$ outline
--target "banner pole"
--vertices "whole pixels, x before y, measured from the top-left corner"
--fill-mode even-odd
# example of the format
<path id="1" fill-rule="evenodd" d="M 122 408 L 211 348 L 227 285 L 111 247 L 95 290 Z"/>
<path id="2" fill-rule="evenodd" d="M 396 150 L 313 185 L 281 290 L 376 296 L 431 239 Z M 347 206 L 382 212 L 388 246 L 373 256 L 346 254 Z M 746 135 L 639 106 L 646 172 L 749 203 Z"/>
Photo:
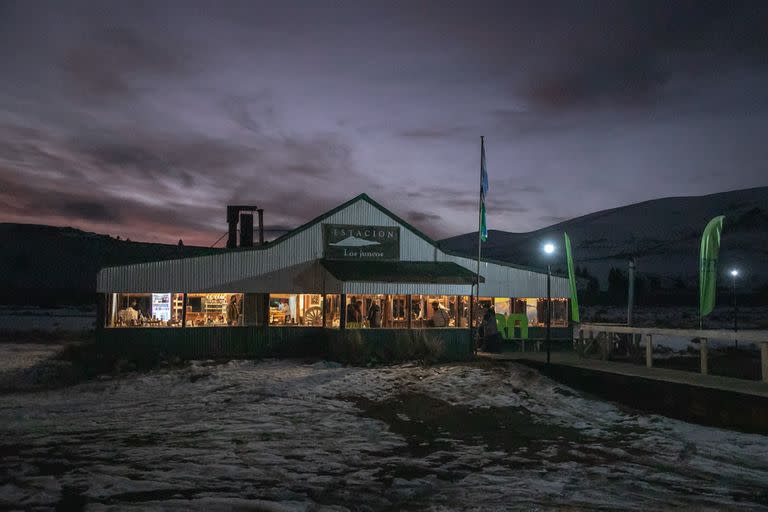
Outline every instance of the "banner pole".
<path id="1" fill-rule="evenodd" d="M 481 153 L 480 158 L 479 181 L 478 220 L 478 246 L 477 259 L 476 282 L 476 299 L 475 304 L 479 312 L 479 287 L 480 281 L 479 279 L 480 273 L 481 245 L 482 241 L 481 237 L 482 233 L 482 204 L 483 200 L 482 193 L 482 180 L 483 164 L 484 142 L 484 136 L 481 136 Z M 479 318 L 477 321 L 479 330 Z"/>

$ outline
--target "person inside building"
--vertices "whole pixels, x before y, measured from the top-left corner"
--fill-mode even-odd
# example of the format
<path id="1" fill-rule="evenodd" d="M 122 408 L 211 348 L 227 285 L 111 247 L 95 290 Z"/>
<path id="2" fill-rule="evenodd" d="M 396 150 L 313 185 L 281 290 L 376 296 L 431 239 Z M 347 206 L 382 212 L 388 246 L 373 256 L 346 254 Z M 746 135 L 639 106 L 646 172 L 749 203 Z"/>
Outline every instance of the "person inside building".
<path id="1" fill-rule="evenodd" d="M 431 304 L 433 309 L 432 314 L 431 323 L 432 327 L 440 328 L 441 327 L 448 327 L 450 318 L 449 313 L 445 307 L 441 305 L 438 301 L 433 301 Z"/>
<path id="2" fill-rule="evenodd" d="M 232 295 L 227 306 L 226 311 L 226 317 L 227 315 L 226 323 L 229 325 L 239 325 L 239 320 L 240 310 L 236 295 Z"/>
<path id="3" fill-rule="evenodd" d="M 346 324 L 348 328 L 359 328 L 362 320 L 361 316 L 360 301 L 358 301 L 353 297 L 347 305 L 346 310 Z"/>
<path id="4" fill-rule="evenodd" d="M 367 318 L 369 327 L 372 328 L 381 328 L 381 321 L 382 317 L 381 313 L 381 309 L 377 300 L 373 300 L 368 310 Z"/>
<path id="5" fill-rule="evenodd" d="M 483 351 L 490 352 L 501 352 L 501 337 L 497 327 L 495 310 L 491 304 L 485 308 L 480 327 L 481 345 Z"/>

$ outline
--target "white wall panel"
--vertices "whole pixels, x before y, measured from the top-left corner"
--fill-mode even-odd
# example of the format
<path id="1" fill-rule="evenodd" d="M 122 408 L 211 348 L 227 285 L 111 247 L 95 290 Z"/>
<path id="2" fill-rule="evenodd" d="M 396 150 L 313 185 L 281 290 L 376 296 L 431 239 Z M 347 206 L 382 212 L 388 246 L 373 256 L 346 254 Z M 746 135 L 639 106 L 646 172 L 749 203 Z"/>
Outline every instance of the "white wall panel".
<path id="1" fill-rule="evenodd" d="M 360 199 L 297 234 L 277 244 L 262 249 L 236 250 L 213 255 L 107 268 L 98 273 L 96 289 L 100 292 L 134 292 L 169 291 L 178 292 L 211 291 L 246 291 L 321 292 L 324 286 L 328 293 L 341 292 L 342 285 L 315 262 L 323 256 L 323 224 L 338 224 L 400 226 L 400 258 L 404 261 L 452 261 L 474 272 L 477 263 L 469 258 L 444 254 L 433 245 L 364 199 Z M 546 295 L 546 274 L 490 263 L 482 262 L 481 273 L 487 281 L 480 286 L 480 296 L 540 297 Z M 469 294 L 467 285 L 420 285 L 397 283 L 345 283 L 347 293 L 429 293 L 430 286 L 435 286 L 434 293 Z M 568 279 L 552 277 L 552 296 L 557 297 L 569 297 Z M 406 291 L 385 291 L 381 290 L 410 290 Z"/>

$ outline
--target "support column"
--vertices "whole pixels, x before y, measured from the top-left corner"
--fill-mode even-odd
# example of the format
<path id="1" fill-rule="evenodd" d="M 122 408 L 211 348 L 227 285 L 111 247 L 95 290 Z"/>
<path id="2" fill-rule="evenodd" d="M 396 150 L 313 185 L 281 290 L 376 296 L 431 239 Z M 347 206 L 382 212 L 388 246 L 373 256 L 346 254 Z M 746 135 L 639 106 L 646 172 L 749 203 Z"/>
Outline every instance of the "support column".
<path id="1" fill-rule="evenodd" d="M 608 332 L 602 333 L 604 336 L 600 340 L 601 360 L 608 360 Z M 600 333 L 598 333 L 598 340 L 600 337 Z"/>
<path id="2" fill-rule="evenodd" d="M 340 297 L 340 327 L 339 325 L 340 330 L 346 329 L 346 294 L 341 294 Z"/>
<path id="3" fill-rule="evenodd" d="M 185 292 L 182 297 L 182 328 L 186 327 L 187 306 L 188 302 L 188 294 Z"/>
<path id="4" fill-rule="evenodd" d="M 706 338 L 702 338 L 700 341 L 700 360 L 701 372 L 704 376 L 708 374 L 708 344 Z"/>
<path id="5" fill-rule="evenodd" d="M 761 358 L 762 380 L 764 383 L 768 383 L 768 342 L 761 342 Z"/>
<path id="6" fill-rule="evenodd" d="M 578 350 L 578 354 L 579 358 L 583 358 L 584 354 L 585 345 L 584 344 L 584 333 L 583 329 L 579 329 L 579 333 Z"/>
<path id="7" fill-rule="evenodd" d="M 653 334 L 647 334 L 646 336 L 645 355 L 646 361 L 646 365 L 649 369 L 653 367 Z"/>
<path id="8" fill-rule="evenodd" d="M 328 308 L 327 295 L 323 293 L 322 298 L 322 327 L 324 328 L 327 326 L 326 323 L 327 322 L 326 317 L 326 312 Z"/>
<path id="9" fill-rule="evenodd" d="M 412 327 L 412 295 L 408 294 L 406 297 L 407 323 L 407 328 L 409 331 Z"/>

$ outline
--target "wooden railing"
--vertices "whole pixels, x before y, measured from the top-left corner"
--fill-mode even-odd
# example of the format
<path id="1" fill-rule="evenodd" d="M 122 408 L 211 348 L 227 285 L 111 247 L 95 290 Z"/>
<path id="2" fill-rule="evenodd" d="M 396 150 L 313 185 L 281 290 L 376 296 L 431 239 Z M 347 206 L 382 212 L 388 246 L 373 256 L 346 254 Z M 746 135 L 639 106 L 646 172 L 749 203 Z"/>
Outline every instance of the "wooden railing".
<path id="1" fill-rule="evenodd" d="M 768 330 L 742 330 L 738 331 L 728 330 L 673 329 L 661 328 L 635 327 L 613 324 L 580 324 L 577 334 L 578 338 L 577 350 L 581 353 L 588 344 L 596 343 L 600 345 L 601 356 L 604 360 L 609 357 L 611 347 L 608 338 L 608 333 L 641 336 L 645 338 L 645 354 L 646 366 L 650 368 L 653 366 L 653 336 L 670 336 L 691 339 L 698 338 L 700 342 L 700 370 L 702 374 L 708 374 L 708 340 L 712 339 L 721 340 L 736 340 L 744 342 L 752 342 L 760 345 L 762 382 L 768 383 Z"/>

